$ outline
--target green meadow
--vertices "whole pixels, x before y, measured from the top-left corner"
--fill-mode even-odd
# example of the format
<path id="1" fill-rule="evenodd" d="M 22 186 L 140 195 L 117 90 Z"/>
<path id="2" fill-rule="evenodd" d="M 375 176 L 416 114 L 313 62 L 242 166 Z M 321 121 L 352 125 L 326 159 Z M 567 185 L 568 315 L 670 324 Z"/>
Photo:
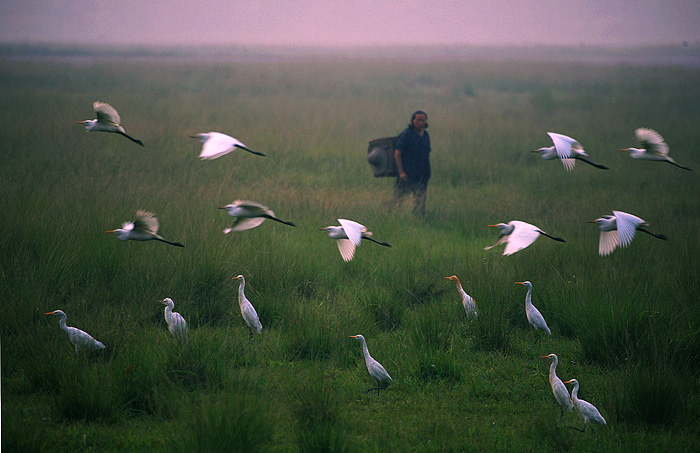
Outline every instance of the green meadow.
<path id="1" fill-rule="evenodd" d="M 172 59 L 6 58 L 0 64 L 0 276 L 3 451 L 586 451 L 687 451 L 700 449 L 700 131 L 700 67 L 563 63 L 552 61 L 437 61 L 382 58 L 323 59 L 317 56 L 287 60 L 231 61 Z M 399 133 L 418 108 L 429 112 L 433 170 L 425 222 L 412 217 L 410 200 L 395 213 L 386 210 L 394 179 L 373 177 L 366 160 L 368 141 Z M 598 225 L 586 223 L 614 210 L 629 212 L 647 220 L 651 231 L 669 236 L 666 242 L 639 232 L 630 246 L 605 257 L 598 256 Z M 559 355 L 558 376 L 581 382 L 580 397 L 596 405 L 609 424 L 588 431 L 576 413 L 560 413 L 548 384 L 549 352 Z M 561 244 L 544 237 L 512 256 L 502 256 L 502 247 L 485 251 L 499 236 L 489 224 L 521 219 L 567 241 Z M 579 162 L 571 173 L 529 151 L 551 144 L 547 131 L 573 136 L 607 172 Z M 338 217 L 358 221 L 393 248 L 362 242 L 352 262 L 343 263 L 334 241 L 318 228 L 337 224 Z M 259 201 L 296 228 L 269 221 L 252 230 L 224 235 L 233 218 L 217 208 L 237 199 Z M 632 160 L 618 149 L 635 146 L 635 128 L 652 127 L 665 137 L 675 161 L 696 171 L 685 171 L 667 164 Z M 163 238 L 185 244 L 183 249 L 156 242 L 123 242 L 106 232 L 133 218 L 139 208 L 156 213 Z M 76 121 L 94 118 L 92 101 L 106 101 L 119 110 L 126 132 L 144 142 L 145 149 L 116 134 L 88 133 Z M 200 143 L 187 136 L 210 131 L 227 132 L 267 158 L 237 151 L 213 161 L 199 161 Z M 69 325 L 84 329 L 107 346 L 102 352 L 77 356 L 49 310 L 64 309 Z M 362 393 L 372 385 L 355 334 L 365 335 L 370 352 L 395 380 L 386 392 Z M 259 314 L 264 330 L 251 341 L 237 304 L 238 273 L 246 277 L 246 293 Z M 190 326 L 189 342 L 180 345 L 169 335 L 159 300 L 169 296 Z M 533 282 L 533 302 L 547 320 L 553 335 L 537 337 L 525 318 L 523 280 Z M 455 273 L 481 310 L 478 321 L 467 320 L 454 284 L 444 278 Z"/>

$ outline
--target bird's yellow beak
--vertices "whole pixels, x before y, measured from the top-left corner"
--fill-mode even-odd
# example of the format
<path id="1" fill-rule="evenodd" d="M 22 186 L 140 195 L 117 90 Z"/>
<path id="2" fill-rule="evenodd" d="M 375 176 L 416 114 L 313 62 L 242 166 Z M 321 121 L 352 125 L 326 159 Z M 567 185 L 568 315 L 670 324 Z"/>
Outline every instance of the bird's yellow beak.
<path id="1" fill-rule="evenodd" d="M 551 356 L 547 355 L 543 355 L 545 356 L 541 356 L 538 358 L 548 358 Z"/>
<path id="2" fill-rule="evenodd" d="M 49 313 L 44 313 L 44 315 L 51 315 L 55 313 L 53 312 L 47 312 Z"/>
<path id="3" fill-rule="evenodd" d="M 573 382 L 570 380 L 566 381 L 564 381 L 565 384 Z"/>
<path id="4" fill-rule="evenodd" d="M 625 152 L 629 152 L 629 149 L 620 149 L 619 151 Z"/>
<path id="5" fill-rule="evenodd" d="M 357 336 L 348 336 L 351 338 L 357 338 Z"/>
<path id="6" fill-rule="evenodd" d="M 497 225 L 487 225 L 490 227 L 497 227 Z"/>
<path id="7" fill-rule="evenodd" d="M 521 285 L 525 283 L 523 282 L 515 282 L 515 284 L 521 284 Z"/>
<path id="8" fill-rule="evenodd" d="M 219 207 L 216 209 L 228 209 L 224 206 L 223 207 Z"/>
<path id="9" fill-rule="evenodd" d="M 75 124 L 83 124 L 87 121 L 79 121 Z"/>
<path id="10" fill-rule="evenodd" d="M 105 233 L 113 233 L 116 231 L 112 230 L 108 230 L 110 231 L 105 231 Z"/>

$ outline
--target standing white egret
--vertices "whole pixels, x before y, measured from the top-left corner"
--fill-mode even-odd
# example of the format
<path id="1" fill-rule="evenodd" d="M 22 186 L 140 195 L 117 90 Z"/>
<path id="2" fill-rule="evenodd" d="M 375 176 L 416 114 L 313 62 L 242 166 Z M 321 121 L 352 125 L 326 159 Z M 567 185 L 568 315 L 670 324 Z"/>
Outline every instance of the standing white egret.
<path id="1" fill-rule="evenodd" d="M 228 135 L 217 132 L 210 132 L 206 133 L 200 133 L 194 136 L 189 137 L 197 139 L 203 144 L 203 146 L 199 156 L 201 160 L 212 160 L 221 157 L 237 149 L 241 149 L 260 156 L 265 156 L 265 154 L 249 149 L 240 141 Z"/>
<path id="2" fill-rule="evenodd" d="M 227 210 L 229 215 L 236 218 L 231 227 L 223 230 L 224 234 L 228 234 L 232 231 L 241 231 L 254 228 L 260 225 L 267 219 L 273 220 L 291 226 L 297 226 L 293 223 L 284 221 L 275 217 L 275 213 L 266 206 L 256 202 L 240 200 L 235 200 L 233 203 L 217 208 Z"/>
<path id="3" fill-rule="evenodd" d="M 445 279 L 451 280 L 456 283 L 457 288 L 460 295 L 463 306 L 465 311 L 468 318 L 474 318 L 474 319 L 478 317 L 478 313 L 476 305 L 475 300 L 465 292 L 462 286 L 460 281 L 456 275 L 453 275 L 449 277 L 445 277 Z"/>
<path id="4" fill-rule="evenodd" d="M 86 129 L 88 132 L 95 131 L 116 133 L 122 135 L 132 141 L 143 147 L 143 142 L 126 134 L 125 130 L 120 124 L 121 120 L 119 114 L 115 108 L 108 104 L 100 101 L 96 101 L 92 103 L 97 119 L 80 121 L 76 124 L 84 124 Z"/>
<path id="5" fill-rule="evenodd" d="M 540 330 L 544 331 L 546 334 L 551 335 L 551 332 L 546 323 L 542 315 L 536 307 L 532 304 L 531 299 L 533 285 L 528 281 L 523 282 L 516 282 L 516 284 L 520 284 L 526 286 L 528 289 L 525 301 L 525 306 L 526 316 L 529 324 L 535 328 L 536 332 Z"/>
<path id="6" fill-rule="evenodd" d="M 488 226 L 499 228 L 500 232 L 499 240 L 493 245 L 485 247 L 484 250 L 488 250 L 501 244 L 506 243 L 503 255 L 510 255 L 523 249 L 529 246 L 538 238 L 540 234 L 559 242 L 566 242 L 564 239 L 551 236 L 536 226 L 522 221 L 513 220 L 507 223 L 500 223 Z"/>
<path id="7" fill-rule="evenodd" d="M 586 425 L 593 423 L 607 425 L 606 421 L 595 406 L 584 400 L 578 398 L 579 383 L 576 379 L 572 379 L 565 382 L 566 383 L 571 383 L 575 386 L 572 391 L 572 396 L 573 406 L 579 414 L 584 423 L 584 428 L 581 432 L 585 432 Z M 591 424 L 591 431 L 593 428 Z"/>
<path id="8" fill-rule="evenodd" d="M 164 312 L 164 317 L 170 332 L 176 339 L 183 342 L 187 342 L 188 328 L 187 323 L 179 313 L 173 311 L 174 303 L 171 298 L 166 298 L 157 302 L 165 305 Z"/>
<path id="9" fill-rule="evenodd" d="M 239 275 L 232 279 L 238 279 L 240 283 L 239 287 L 238 296 L 239 305 L 243 319 L 250 330 L 250 337 L 253 338 L 253 329 L 260 335 L 262 328 L 262 326 L 257 313 L 251 302 L 247 299 L 244 292 L 245 286 L 245 280 L 243 275 Z"/>
<path id="10" fill-rule="evenodd" d="M 539 358 L 550 358 L 551 360 L 549 375 L 549 380 L 553 394 L 561 409 L 560 419 L 565 415 L 563 411 L 565 407 L 570 413 L 573 409 L 572 402 L 566 387 L 556 373 L 556 368 L 558 364 L 558 358 L 556 354 L 548 354 Z"/>
<path id="11" fill-rule="evenodd" d="M 634 131 L 639 144 L 640 148 L 630 148 L 622 149 L 621 151 L 629 152 L 630 157 L 636 159 L 654 161 L 666 162 L 682 169 L 692 171 L 692 169 L 677 164 L 672 158 L 668 156 L 669 148 L 660 134 L 652 129 L 644 128 L 639 128 Z"/>
<path id="12" fill-rule="evenodd" d="M 59 316 L 59 323 L 60 327 L 68 337 L 71 343 L 75 348 L 76 355 L 82 352 L 87 352 L 104 349 L 105 345 L 87 333 L 75 327 L 70 327 L 66 325 L 67 315 L 61 310 L 56 310 L 52 312 L 45 313 L 45 315 L 50 315 Z"/>
<path id="13" fill-rule="evenodd" d="M 337 219 L 342 226 L 327 226 L 319 230 L 328 232 L 329 237 L 336 240 L 339 251 L 344 261 L 348 262 L 352 260 L 357 246 L 359 246 L 362 239 L 366 239 L 377 244 L 387 247 L 391 247 L 389 243 L 379 242 L 372 238 L 372 232 L 368 231 L 366 227 L 354 221 L 343 219 Z"/>
<path id="14" fill-rule="evenodd" d="M 393 382 L 392 378 L 381 364 L 373 358 L 371 356 L 368 350 L 365 339 L 362 335 L 354 335 L 349 338 L 354 338 L 360 341 L 362 346 L 366 366 L 370 375 L 377 383 L 378 387 L 366 390 L 365 393 L 375 390 L 379 393 L 379 391 L 384 389 Z"/>
<path id="15" fill-rule="evenodd" d="M 601 231 L 599 241 L 599 256 L 605 256 L 611 254 L 616 247 L 626 247 L 631 243 L 635 235 L 636 231 L 641 231 L 659 239 L 665 240 L 668 238 L 661 234 L 656 234 L 649 231 L 644 228 L 649 226 L 644 220 L 634 215 L 620 211 L 613 211 L 613 216 L 606 215 L 589 222 L 598 224 Z"/>
<path id="16" fill-rule="evenodd" d="M 576 160 L 582 161 L 597 168 L 606 170 L 609 168 L 592 162 L 587 158 L 591 157 L 585 151 L 580 143 L 573 138 L 560 134 L 548 132 L 548 134 L 554 143 L 554 146 L 540 148 L 531 152 L 541 154 L 541 157 L 546 160 L 560 159 L 566 170 L 569 171 L 573 170 Z"/>
<path id="17" fill-rule="evenodd" d="M 171 242 L 164 239 L 157 233 L 159 229 L 159 222 L 153 213 L 146 211 L 138 210 L 136 220 L 132 222 L 125 222 L 120 229 L 105 231 L 105 233 L 115 233 L 119 239 L 123 241 L 131 240 L 140 241 L 156 240 L 162 242 L 175 246 L 184 247 L 184 245 L 176 242 Z"/>

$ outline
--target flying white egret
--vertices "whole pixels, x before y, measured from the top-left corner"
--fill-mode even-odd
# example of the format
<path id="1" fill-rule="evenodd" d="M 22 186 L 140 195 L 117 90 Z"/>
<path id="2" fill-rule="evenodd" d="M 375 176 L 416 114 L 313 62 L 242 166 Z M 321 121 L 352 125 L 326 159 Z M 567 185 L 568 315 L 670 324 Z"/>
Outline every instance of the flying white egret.
<path id="1" fill-rule="evenodd" d="M 546 160 L 560 159 L 566 170 L 569 171 L 573 170 L 576 160 L 579 160 L 600 169 L 607 169 L 609 168 L 592 162 L 587 158 L 591 157 L 585 151 L 580 143 L 573 138 L 560 134 L 548 132 L 548 134 L 554 143 L 554 146 L 540 148 L 531 152 L 541 154 L 541 157 Z"/>
<path id="2" fill-rule="evenodd" d="M 132 141 L 143 147 L 143 142 L 128 135 L 127 136 L 125 129 L 120 125 L 121 120 L 119 114 L 115 108 L 108 104 L 100 101 L 96 101 L 92 103 L 97 119 L 80 121 L 76 124 L 84 124 L 87 131 L 106 132 L 116 133 L 122 135 Z"/>
<path id="3" fill-rule="evenodd" d="M 560 419 L 565 415 L 563 411 L 565 407 L 570 413 L 573 409 L 572 402 L 566 387 L 556 373 L 556 368 L 558 364 L 558 358 L 556 354 L 548 354 L 539 358 L 550 358 L 551 360 L 549 375 L 549 380 L 553 394 L 561 409 Z"/>
<path id="4" fill-rule="evenodd" d="M 573 406 L 579 414 L 584 423 L 584 429 L 580 431 L 584 432 L 587 424 L 595 423 L 605 425 L 607 425 L 606 421 L 595 406 L 584 400 L 578 398 L 579 383 L 576 379 L 572 379 L 565 382 L 565 383 L 571 383 L 575 386 L 572 391 L 572 396 Z M 590 429 L 593 430 L 592 424 Z"/>
<path id="5" fill-rule="evenodd" d="M 250 337 L 253 338 L 253 329 L 260 335 L 262 328 L 262 326 L 257 313 L 251 302 L 247 299 L 244 292 L 245 286 L 245 280 L 243 275 L 239 275 L 233 279 L 239 279 L 240 285 L 239 284 L 238 299 L 242 316 L 247 325 L 250 330 Z"/>
<path id="6" fill-rule="evenodd" d="M 368 350 L 365 339 L 362 335 L 354 335 L 349 338 L 355 338 L 361 342 L 366 366 L 370 375 L 377 383 L 378 387 L 366 390 L 365 393 L 375 390 L 379 393 L 379 391 L 387 388 L 387 386 L 393 382 L 392 378 L 381 364 L 373 358 L 371 356 Z"/>
<path id="7" fill-rule="evenodd" d="M 644 228 L 649 226 L 644 220 L 631 214 L 619 211 L 613 211 L 613 216 L 606 215 L 589 222 L 598 224 L 601 231 L 599 241 L 599 256 L 606 256 L 612 253 L 616 247 L 626 247 L 631 243 L 635 235 L 636 231 L 641 231 L 659 239 L 665 240 L 668 238 L 661 234 L 656 234 L 649 231 Z"/>
<path id="8" fill-rule="evenodd" d="M 45 313 L 45 315 L 50 315 L 59 316 L 59 323 L 60 327 L 68 337 L 71 343 L 75 348 L 76 355 L 82 352 L 87 352 L 104 349 L 105 345 L 87 333 L 75 327 L 70 327 L 66 325 L 67 315 L 61 310 L 54 310 L 56 311 Z"/>
<path id="9" fill-rule="evenodd" d="M 201 133 L 190 137 L 200 140 L 203 146 L 199 156 L 201 160 L 212 160 L 218 158 L 227 154 L 238 148 L 260 156 L 265 156 L 265 154 L 249 149 L 240 141 L 228 135 L 217 132 L 210 132 L 206 133 Z"/>
<path id="10" fill-rule="evenodd" d="M 352 260 L 357 246 L 359 246 L 362 239 L 366 239 L 377 244 L 387 247 L 391 247 L 389 243 L 380 242 L 372 238 L 372 232 L 368 231 L 366 227 L 354 221 L 343 219 L 337 219 L 342 226 L 327 226 L 319 230 L 328 232 L 329 237 L 336 240 L 339 251 L 344 261 L 348 262 Z"/>
<path id="11" fill-rule="evenodd" d="M 523 282 L 516 282 L 516 284 L 520 284 L 526 286 L 528 289 L 526 296 L 525 305 L 526 316 L 529 323 L 531 325 L 535 328 L 536 332 L 540 330 L 544 331 L 546 334 L 551 335 L 551 332 L 546 323 L 542 315 L 536 307 L 531 303 L 532 285 L 528 280 Z"/>
<path id="12" fill-rule="evenodd" d="M 668 156 L 669 148 L 660 134 L 652 129 L 644 128 L 639 128 L 634 131 L 639 144 L 640 148 L 630 148 L 622 149 L 621 151 L 629 152 L 630 157 L 636 159 L 654 161 L 667 162 L 681 169 L 692 171 L 692 169 L 677 164 L 672 158 Z"/>
<path id="13" fill-rule="evenodd" d="M 241 231 L 251 229 L 257 227 L 267 219 L 273 220 L 291 226 L 297 226 L 293 223 L 284 221 L 275 217 L 275 213 L 266 206 L 253 201 L 235 200 L 233 203 L 217 208 L 227 210 L 229 215 L 236 218 L 231 227 L 223 230 L 224 234 L 228 234 L 232 231 Z"/>
<path id="14" fill-rule="evenodd" d="M 173 311 L 174 303 L 171 298 L 166 298 L 157 302 L 165 305 L 164 313 L 164 317 L 170 332 L 176 339 L 183 342 L 187 341 L 188 329 L 187 323 L 179 313 Z"/>
<path id="15" fill-rule="evenodd" d="M 146 211 L 138 210 L 136 220 L 132 222 L 125 222 L 120 229 L 105 231 L 105 233 L 115 233 L 120 240 L 125 241 L 129 240 L 142 241 L 155 240 L 179 247 L 184 247 L 184 245 L 176 242 L 167 241 L 157 234 L 159 227 L 159 222 L 153 213 Z"/>
<path id="16" fill-rule="evenodd" d="M 499 228 L 500 232 L 499 240 L 494 244 L 483 249 L 488 250 L 501 244 L 506 243 L 503 255 L 510 255 L 523 249 L 529 246 L 537 239 L 540 234 L 559 242 L 566 242 L 564 239 L 551 236 L 536 226 L 522 221 L 513 220 L 507 223 L 500 223 L 488 226 Z"/>
<path id="17" fill-rule="evenodd" d="M 445 279 L 451 280 L 456 283 L 457 288 L 461 298 L 462 303 L 468 318 L 478 318 L 478 313 L 476 305 L 475 300 L 465 292 L 462 286 L 460 281 L 456 275 L 453 275 L 449 277 L 445 277 Z"/>

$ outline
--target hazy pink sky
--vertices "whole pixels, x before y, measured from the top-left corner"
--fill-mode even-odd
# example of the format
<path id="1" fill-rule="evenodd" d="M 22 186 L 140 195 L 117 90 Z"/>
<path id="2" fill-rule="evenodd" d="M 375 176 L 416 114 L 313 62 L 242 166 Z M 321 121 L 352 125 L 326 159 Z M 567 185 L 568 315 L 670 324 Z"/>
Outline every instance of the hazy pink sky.
<path id="1" fill-rule="evenodd" d="M 0 42 L 47 42 L 105 44 L 123 44 L 306 45 L 336 45 L 347 46 L 385 44 L 448 44 L 493 45 L 522 44 L 577 45 L 581 44 L 617 46 L 690 43 L 700 45 L 700 0 L 562 0 L 445 0 L 441 1 L 329 0 L 253 0 L 149 1 L 1 0 L 0 5 Z"/>

